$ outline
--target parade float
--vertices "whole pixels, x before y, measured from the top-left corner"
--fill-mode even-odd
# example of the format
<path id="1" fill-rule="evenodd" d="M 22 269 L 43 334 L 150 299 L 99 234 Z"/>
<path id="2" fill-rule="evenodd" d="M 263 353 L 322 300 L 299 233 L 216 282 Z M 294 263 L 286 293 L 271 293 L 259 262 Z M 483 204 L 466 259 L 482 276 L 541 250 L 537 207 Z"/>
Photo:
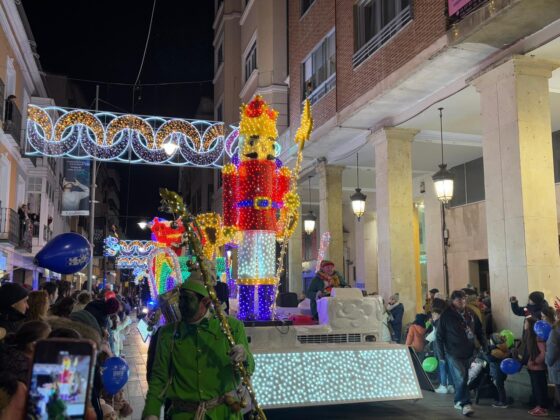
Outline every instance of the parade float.
<path id="1" fill-rule="evenodd" d="M 237 152 L 230 164 L 224 166 L 224 215 L 222 224 L 212 224 L 219 231 L 222 243 L 237 247 L 238 268 L 236 281 L 238 286 L 239 305 L 238 318 L 243 319 L 257 368 L 251 378 L 243 376 L 255 405 L 265 409 L 380 401 L 421 399 L 422 395 L 409 350 L 406 346 L 382 342 L 383 304 L 381 296 L 363 297 L 360 289 L 333 289 L 332 295 L 318 300 L 319 325 L 293 325 L 288 316 L 299 313 L 298 308 L 276 308 L 276 302 L 284 252 L 298 219 L 297 181 L 304 143 L 309 138 L 312 125 L 309 102 L 305 103 L 301 127 L 296 136 L 299 151 L 295 169 L 291 171 L 280 163 L 275 154 L 276 115 L 259 96 L 242 109 Z M 214 279 L 209 257 L 215 255 L 203 249 L 204 238 L 195 216 L 191 215 L 180 197 L 164 189 L 161 193 L 163 206 L 170 213 L 179 215 L 187 227 L 185 232 L 193 254 L 197 260 L 225 334 L 230 336 L 227 319 L 217 299 L 213 286 Z M 279 259 L 276 250 L 276 240 L 280 243 Z"/>

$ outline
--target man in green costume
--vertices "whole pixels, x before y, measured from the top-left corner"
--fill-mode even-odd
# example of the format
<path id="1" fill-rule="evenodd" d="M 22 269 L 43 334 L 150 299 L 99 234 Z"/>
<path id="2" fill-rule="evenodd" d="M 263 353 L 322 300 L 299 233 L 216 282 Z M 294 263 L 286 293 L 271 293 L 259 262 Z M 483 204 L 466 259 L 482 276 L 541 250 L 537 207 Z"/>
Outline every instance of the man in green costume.
<path id="1" fill-rule="evenodd" d="M 174 420 L 193 419 L 197 420 L 208 419 L 214 420 L 233 419 L 243 419 L 240 410 L 241 392 L 239 375 L 234 371 L 234 363 L 243 362 L 250 374 L 254 369 L 254 361 L 249 349 L 243 323 L 232 317 L 227 318 L 236 343 L 232 348 L 220 327 L 220 322 L 210 311 L 211 300 L 198 272 L 191 273 L 191 277 L 181 286 L 179 304 L 182 320 L 162 327 L 158 335 L 157 348 L 142 418 L 149 420 L 159 419 L 160 409 L 166 399 L 170 402 L 169 417 Z"/>

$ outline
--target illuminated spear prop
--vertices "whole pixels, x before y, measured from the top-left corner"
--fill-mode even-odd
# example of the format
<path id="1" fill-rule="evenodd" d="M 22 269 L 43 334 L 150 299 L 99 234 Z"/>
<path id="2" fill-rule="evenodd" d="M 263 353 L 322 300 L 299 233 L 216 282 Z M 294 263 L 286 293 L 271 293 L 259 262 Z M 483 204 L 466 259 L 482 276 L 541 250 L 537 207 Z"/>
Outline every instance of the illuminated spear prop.
<path id="1" fill-rule="evenodd" d="M 206 289 L 213 304 L 216 316 L 220 323 L 221 328 L 229 343 L 232 347 L 236 345 L 227 317 L 223 310 L 212 283 L 212 277 L 210 272 L 209 261 L 205 258 L 201 241 L 197 232 L 201 232 L 196 219 L 189 211 L 185 205 L 182 198 L 175 192 L 162 188 L 160 192 L 162 206 L 166 212 L 176 214 L 182 219 L 185 229 L 190 247 L 194 254 L 198 263 Z M 243 363 L 239 362 L 234 365 L 235 370 L 240 374 L 242 383 L 246 388 L 250 396 L 252 402 L 254 418 L 260 420 L 266 420 L 266 416 L 261 408 L 259 407 L 251 381 L 250 376 Z"/>
<path id="2" fill-rule="evenodd" d="M 301 116 L 300 125 L 296 133 L 294 141 L 298 144 L 298 149 L 295 167 L 291 173 L 290 186 L 290 191 L 286 194 L 284 206 L 287 212 L 286 220 L 283 227 L 283 234 L 281 238 L 282 243 L 278 260 L 278 266 L 276 274 L 276 290 L 273 309 L 273 318 L 275 318 L 276 310 L 276 299 L 278 296 L 280 277 L 284 270 L 284 260 L 287 248 L 288 240 L 292 234 L 298 222 L 298 209 L 300 205 L 300 200 L 297 191 L 298 182 L 303 156 L 304 143 L 309 140 L 313 127 L 313 120 L 311 112 L 311 105 L 309 99 L 306 98 Z"/>

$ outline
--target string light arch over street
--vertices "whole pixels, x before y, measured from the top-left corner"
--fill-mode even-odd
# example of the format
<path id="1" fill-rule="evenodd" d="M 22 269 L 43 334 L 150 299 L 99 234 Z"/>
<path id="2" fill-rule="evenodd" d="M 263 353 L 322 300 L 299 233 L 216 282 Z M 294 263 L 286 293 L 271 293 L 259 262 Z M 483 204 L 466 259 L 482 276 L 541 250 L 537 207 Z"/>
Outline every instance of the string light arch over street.
<path id="1" fill-rule="evenodd" d="M 223 122 L 157 117 L 63 108 L 52 106 L 42 107 L 29 104 L 28 109 L 28 116 L 26 129 L 27 155 L 58 157 L 67 157 L 79 159 L 94 158 L 101 161 L 132 163 L 163 164 L 181 166 L 220 168 L 223 155 L 232 156 L 236 147 L 238 132 L 237 127 L 232 127 L 226 138 Z"/>

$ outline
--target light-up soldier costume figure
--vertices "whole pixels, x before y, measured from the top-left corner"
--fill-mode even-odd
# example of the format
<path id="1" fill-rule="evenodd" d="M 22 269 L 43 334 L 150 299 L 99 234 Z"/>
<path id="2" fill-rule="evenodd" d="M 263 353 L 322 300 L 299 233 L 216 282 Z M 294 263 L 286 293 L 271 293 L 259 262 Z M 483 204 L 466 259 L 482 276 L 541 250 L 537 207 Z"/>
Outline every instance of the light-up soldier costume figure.
<path id="1" fill-rule="evenodd" d="M 244 320 L 250 319 L 267 320 L 272 319 L 272 306 L 276 290 L 276 237 L 281 234 L 277 216 L 284 205 L 284 198 L 289 189 L 291 172 L 276 159 L 276 139 L 278 135 L 276 127 L 277 111 L 269 108 L 259 95 L 248 104 L 241 107 L 241 119 L 239 127 L 239 165 L 227 164 L 223 169 L 223 208 L 224 226 L 230 232 L 238 231 L 238 267 L 239 305 L 238 318 Z M 258 305 L 255 312 L 255 299 Z"/>

